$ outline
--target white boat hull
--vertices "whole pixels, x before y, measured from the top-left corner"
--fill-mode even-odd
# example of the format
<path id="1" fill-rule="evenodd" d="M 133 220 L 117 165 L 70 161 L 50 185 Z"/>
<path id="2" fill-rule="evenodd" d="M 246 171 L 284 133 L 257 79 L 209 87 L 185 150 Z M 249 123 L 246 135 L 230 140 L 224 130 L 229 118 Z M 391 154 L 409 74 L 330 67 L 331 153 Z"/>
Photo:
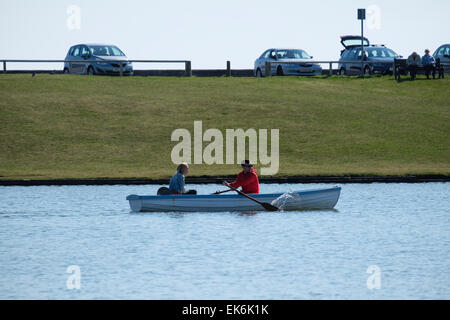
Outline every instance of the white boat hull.
<path id="1" fill-rule="evenodd" d="M 238 211 L 264 211 L 263 207 L 259 204 L 243 196 L 236 194 L 224 194 L 222 195 L 180 195 L 158 196 L 146 196 L 130 195 L 126 198 L 129 202 L 131 210 L 137 212 L 163 212 L 167 211 L 172 212 L 176 211 L 187 212 L 215 212 Z M 290 211 L 299 210 L 330 209 L 334 208 L 339 199 L 341 187 L 334 187 L 334 188 L 299 191 L 287 193 L 281 193 L 250 195 L 254 198 L 262 202 L 271 203 L 283 210 Z"/>

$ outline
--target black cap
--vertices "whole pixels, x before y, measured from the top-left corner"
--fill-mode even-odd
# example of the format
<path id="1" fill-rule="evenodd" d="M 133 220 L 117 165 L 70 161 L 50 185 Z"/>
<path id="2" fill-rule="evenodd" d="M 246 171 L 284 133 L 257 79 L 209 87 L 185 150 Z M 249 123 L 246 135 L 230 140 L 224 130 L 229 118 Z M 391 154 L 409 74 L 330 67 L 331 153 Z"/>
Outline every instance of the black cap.
<path id="1" fill-rule="evenodd" d="M 243 166 L 253 167 L 253 163 L 252 165 L 251 162 L 248 160 L 243 160 L 241 164 Z"/>

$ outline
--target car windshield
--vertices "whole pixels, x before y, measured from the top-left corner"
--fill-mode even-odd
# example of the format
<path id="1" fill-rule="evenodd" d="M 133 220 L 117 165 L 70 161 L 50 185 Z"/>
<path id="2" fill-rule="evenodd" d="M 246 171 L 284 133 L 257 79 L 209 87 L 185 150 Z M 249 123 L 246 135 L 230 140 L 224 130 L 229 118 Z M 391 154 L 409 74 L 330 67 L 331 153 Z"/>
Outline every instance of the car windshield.
<path id="1" fill-rule="evenodd" d="M 448 55 L 446 56 L 450 55 L 450 46 L 446 46 L 439 48 L 436 55 L 436 53 L 433 55 L 437 56 L 435 55 L 443 56 Z"/>
<path id="2" fill-rule="evenodd" d="M 368 57 L 379 58 L 394 58 L 398 56 L 395 52 L 390 49 L 384 48 L 366 48 Z"/>
<path id="3" fill-rule="evenodd" d="M 310 59 L 311 57 L 303 50 L 277 50 L 277 57 L 280 59 Z"/>
<path id="4" fill-rule="evenodd" d="M 89 50 L 90 50 L 92 55 L 101 56 L 125 56 L 125 55 L 120 49 L 115 46 L 103 45 L 95 45 L 93 46 L 89 46 Z"/>

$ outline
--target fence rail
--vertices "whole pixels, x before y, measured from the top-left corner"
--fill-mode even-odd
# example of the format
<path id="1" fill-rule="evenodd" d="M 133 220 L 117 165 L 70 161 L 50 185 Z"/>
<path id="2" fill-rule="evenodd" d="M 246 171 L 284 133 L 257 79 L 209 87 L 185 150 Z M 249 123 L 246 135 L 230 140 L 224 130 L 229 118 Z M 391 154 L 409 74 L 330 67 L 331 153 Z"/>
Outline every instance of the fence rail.
<path id="1" fill-rule="evenodd" d="M 333 74 L 333 64 L 349 64 L 356 65 L 356 64 L 360 65 L 360 63 L 356 61 L 304 61 L 306 62 L 300 61 L 278 61 L 274 60 L 276 61 L 266 61 L 265 64 L 265 76 L 269 78 L 272 74 L 272 64 L 276 64 L 280 65 L 287 64 L 329 64 L 329 75 L 332 76 Z M 392 69 L 394 73 L 395 71 L 395 62 L 374 62 L 366 61 L 363 63 L 368 64 L 383 64 L 392 65 Z"/>
<path id="2" fill-rule="evenodd" d="M 265 70 L 264 74 L 268 77 L 272 76 L 272 64 L 276 64 L 280 65 L 287 64 L 329 64 L 329 75 L 332 76 L 333 74 L 333 64 L 343 64 L 358 65 L 357 69 L 360 69 L 359 72 L 364 75 L 364 70 L 361 70 L 361 64 L 357 61 L 308 61 L 279 61 L 275 60 L 273 61 L 265 61 Z M 396 61 L 392 62 L 364 61 L 364 64 L 374 65 L 378 65 L 383 64 L 392 66 L 392 71 L 394 76 L 396 76 Z M 440 64 L 445 67 L 450 67 L 450 64 L 442 63 Z"/>
<path id="3" fill-rule="evenodd" d="M 56 59 L 54 60 L 50 59 L 38 60 L 12 59 L 2 59 L 0 61 L 3 65 L 3 73 L 7 73 L 7 63 L 81 63 L 85 64 L 90 63 L 115 63 L 119 64 L 119 74 L 123 76 L 123 69 L 126 63 L 130 62 L 135 63 L 177 63 L 184 64 L 185 76 L 192 76 L 192 66 L 190 60 L 112 60 L 108 59 L 102 60 L 60 60 Z M 285 64 L 329 64 L 328 74 L 331 76 L 334 72 L 333 65 L 340 64 L 355 65 L 360 63 L 356 61 L 338 61 L 334 60 L 316 61 L 280 61 L 275 60 L 273 61 L 265 61 L 265 70 L 264 75 L 269 77 L 272 76 L 272 64 L 284 65 Z M 396 62 L 384 62 L 364 61 L 364 64 L 375 64 L 379 65 L 381 64 L 392 65 L 392 71 L 395 77 L 396 75 Z M 230 77 L 232 73 L 231 66 L 231 61 L 226 61 L 226 70 L 225 75 Z M 445 67 L 450 67 L 450 64 L 440 63 Z M 358 71 L 362 73 L 363 69 Z"/>
<path id="4" fill-rule="evenodd" d="M 133 63 L 183 63 L 185 66 L 185 70 L 186 76 L 192 76 L 192 72 L 191 61 L 187 60 L 114 60 L 110 59 L 98 60 L 83 60 L 85 59 L 77 60 L 31 60 L 9 59 L 4 59 L 0 60 L 3 65 L 3 73 L 7 73 L 7 63 L 68 63 L 81 63 L 85 64 L 94 63 L 115 63 L 119 64 L 119 73 L 121 77 L 123 74 L 123 69 L 125 65 L 130 62 Z"/>

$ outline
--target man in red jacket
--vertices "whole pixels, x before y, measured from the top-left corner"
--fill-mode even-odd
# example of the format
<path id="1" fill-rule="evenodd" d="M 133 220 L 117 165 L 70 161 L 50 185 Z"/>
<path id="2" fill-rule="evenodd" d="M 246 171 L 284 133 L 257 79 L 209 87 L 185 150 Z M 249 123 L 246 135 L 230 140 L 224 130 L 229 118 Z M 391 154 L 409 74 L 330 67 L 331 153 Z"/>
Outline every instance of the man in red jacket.
<path id="1" fill-rule="evenodd" d="M 241 166 L 242 164 L 243 171 L 239 173 L 235 181 L 231 183 L 224 181 L 223 184 L 230 187 L 237 188 L 242 187 L 242 192 L 249 194 L 259 194 L 259 181 L 258 176 L 256 171 L 253 167 L 249 160 L 243 160 Z"/>

